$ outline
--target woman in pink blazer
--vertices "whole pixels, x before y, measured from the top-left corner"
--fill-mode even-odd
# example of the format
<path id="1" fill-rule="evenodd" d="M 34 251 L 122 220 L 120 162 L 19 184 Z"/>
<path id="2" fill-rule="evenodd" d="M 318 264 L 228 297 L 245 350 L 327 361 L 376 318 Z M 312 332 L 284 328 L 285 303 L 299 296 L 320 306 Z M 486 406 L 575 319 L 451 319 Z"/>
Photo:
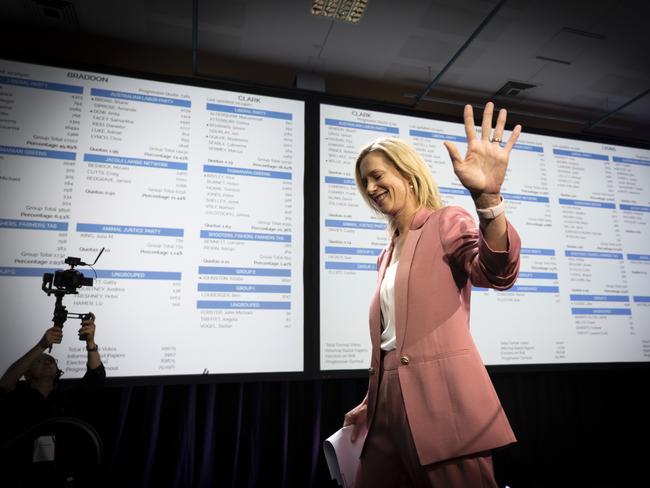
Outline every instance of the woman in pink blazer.
<path id="1" fill-rule="evenodd" d="M 497 487 L 490 458 L 492 449 L 512 443 L 516 440 L 469 331 L 471 286 L 507 289 L 515 282 L 519 266 L 520 238 L 507 219 L 500 191 L 508 164 L 509 155 L 521 131 L 520 125 L 515 127 L 507 143 L 500 145 L 506 122 L 506 110 L 500 110 L 491 138 L 494 105 L 490 102 L 485 107 L 480 136 L 475 131 L 472 106 L 467 105 L 463 111 L 468 148 L 464 159 L 452 142 L 445 142 L 457 177 L 474 199 L 480 224 L 478 229 L 473 218 L 465 209 L 454 206 L 442 207 L 437 188 L 424 161 L 409 145 L 399 139 L 387 138 L 376 140 L 362 150 L 356 162 L 355 175 L 360 192 L 369 205 L 387 217 L 392 237 L 390 244 L 378 257 L 378 282 L 371 304 L 369 317 L 372 352 L 368 392 L 362 403 L 346 414 L 344 425 L 355 424 L 353 440 L 362 427 L 368 427 L 354 488 L 411 486 L 436 487 Z"/>

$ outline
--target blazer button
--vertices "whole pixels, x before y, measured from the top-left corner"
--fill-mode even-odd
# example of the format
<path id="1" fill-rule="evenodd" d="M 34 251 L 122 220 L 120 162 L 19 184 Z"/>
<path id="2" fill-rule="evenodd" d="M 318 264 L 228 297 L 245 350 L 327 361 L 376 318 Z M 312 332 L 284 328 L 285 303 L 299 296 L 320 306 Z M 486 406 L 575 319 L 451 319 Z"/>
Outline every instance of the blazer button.
<path id="1" fill-rule="evenodd" d="M 368 370 L 368 371 L 370 375 L 374 375 L 375 373 L 375 369 L 374 367 L 370 367 Z"/>
<path id="2" fill-rule="evenodd" d="M 406 365 L 408 365 L 410 361 L 410 358 L 407 356 L 402 356 L 400 359 L 401 364 Z"/>

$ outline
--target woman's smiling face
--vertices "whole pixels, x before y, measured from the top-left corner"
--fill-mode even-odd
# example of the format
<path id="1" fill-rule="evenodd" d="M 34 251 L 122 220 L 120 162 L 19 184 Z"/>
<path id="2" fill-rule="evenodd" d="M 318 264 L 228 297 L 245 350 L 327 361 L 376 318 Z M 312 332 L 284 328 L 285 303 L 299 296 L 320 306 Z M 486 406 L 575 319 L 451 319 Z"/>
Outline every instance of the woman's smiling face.
<path id="1" fill-rule="evenodd" d="M 362 183 L 369 198 L 373 201 L 376 208 L 384 214 L 394 218 L 401 214 L 411 214 L 418 208 L 414 192 L 411 190 L 409 181 L 400 173 L 394 165 L 382 152 L 375 151 L 367 154 L 360 163 L 359 168 Z"/>

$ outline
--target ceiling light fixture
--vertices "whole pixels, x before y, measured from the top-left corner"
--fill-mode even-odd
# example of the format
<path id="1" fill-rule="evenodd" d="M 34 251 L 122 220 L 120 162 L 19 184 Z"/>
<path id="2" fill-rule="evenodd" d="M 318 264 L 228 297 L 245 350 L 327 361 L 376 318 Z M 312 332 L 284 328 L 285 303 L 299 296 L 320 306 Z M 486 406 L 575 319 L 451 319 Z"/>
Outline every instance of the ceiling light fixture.
<path id="1" fill-rule="evenodd" d="M 313 15 L 329 17 L 340 20 L 352 23 L 358 23 L 366 9 L 369 0 L 313 0 L 311 12 Z"/>

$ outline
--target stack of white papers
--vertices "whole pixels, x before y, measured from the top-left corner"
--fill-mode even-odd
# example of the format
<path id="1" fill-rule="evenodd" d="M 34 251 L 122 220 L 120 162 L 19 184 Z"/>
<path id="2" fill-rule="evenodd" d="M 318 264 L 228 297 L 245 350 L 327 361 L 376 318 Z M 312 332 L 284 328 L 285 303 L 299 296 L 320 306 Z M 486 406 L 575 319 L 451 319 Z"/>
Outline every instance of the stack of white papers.
<path id="1" fill-rule="evenodd" d="M 339 485 L 345 488 L 353 488 L 357 468 L 362 447 L 368 430 L 364 427 L 359 433 L 354 443 L 351 440 L 351 436 L 354 426 L 350 425 L 342 428 L 332 435 L 323 442 L 323 449 L 330 473 L 332 479 L 335 479 Z"/>

